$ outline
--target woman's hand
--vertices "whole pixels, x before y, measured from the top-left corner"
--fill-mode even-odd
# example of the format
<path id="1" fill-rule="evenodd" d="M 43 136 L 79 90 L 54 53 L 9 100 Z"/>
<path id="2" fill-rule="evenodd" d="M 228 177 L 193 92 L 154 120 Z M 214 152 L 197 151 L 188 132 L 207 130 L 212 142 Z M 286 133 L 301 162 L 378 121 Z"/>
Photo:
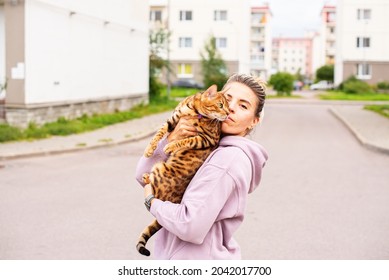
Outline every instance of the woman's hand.
<path id="1" fill-rule="evenodd" d="M 197 131 L 196 127 L 192 125 L 192 122 L 191 122 L 189 117 L 183 117 L 182 119 L 181 117 L 175 128 L 168 136 L 167 138 L 169 143 L 173 141 L 180 140 L 189 137 L 195 136 L 198 134 Z"/>

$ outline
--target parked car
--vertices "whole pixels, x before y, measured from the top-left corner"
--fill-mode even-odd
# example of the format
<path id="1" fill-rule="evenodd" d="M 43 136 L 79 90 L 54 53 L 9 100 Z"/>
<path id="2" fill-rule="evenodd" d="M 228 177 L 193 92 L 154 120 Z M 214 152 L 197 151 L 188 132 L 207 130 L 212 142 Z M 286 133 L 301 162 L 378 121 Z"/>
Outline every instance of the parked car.
<path id="1" fill-rule="evenodd" d="M 323 80 L 311 85 L 310 88 L 312 90 L 324 90 L 333 89 L 334 87 L 333 83 L 332 83 L 328 81 Z"/>
<path id="2" fill-rule="evenodd" d="M 204 87 L 204 85 L 200 83 L 198 83 L 193 79 L 178 79 L 171 85 L 174 87 L 192 88 L 195 88 L 200 89 Z"/>

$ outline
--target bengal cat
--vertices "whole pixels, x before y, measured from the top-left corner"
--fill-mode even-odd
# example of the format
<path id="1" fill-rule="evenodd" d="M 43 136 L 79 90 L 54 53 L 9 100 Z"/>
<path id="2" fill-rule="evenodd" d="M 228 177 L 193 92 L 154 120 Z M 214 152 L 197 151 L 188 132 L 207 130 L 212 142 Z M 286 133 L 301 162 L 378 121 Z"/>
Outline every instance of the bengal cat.
<path id="1" fill-rule="evenodd" d="M 163 138 L 166 133 L 173 131 L 181 117 L 187 117 L 193 125 L 197 128 L 198 135 L 171 142 L 165 146 L 164 151 L 169 156 L 166 162 L 159 162 L 154 165 L 151 172 L 143 175 L 143 180 L 146 184 L 150 183 L 154 191 L 155 197 L 164 201 L 169 201 L 175 203 L 180 203 L 187 186 L 203 162 L 217 145 L 220 139 L 221 129 L 221 122 L 228 118 L 229 110 L 228 103 L 222 92 L 218 92 L 215 84 L 205 91 L 197 93 L 184 99 L 175 109 L 172 115 L 156 133 L 145 150 L 144 156 L 149 157 L 153 154 L 159 141 Z M 144 229 L 138 240 L 137 249 L 142 255 L 150 256 L 150 251 L 145 247 L 149 238 L 163 227 L 155 220 Z"/>

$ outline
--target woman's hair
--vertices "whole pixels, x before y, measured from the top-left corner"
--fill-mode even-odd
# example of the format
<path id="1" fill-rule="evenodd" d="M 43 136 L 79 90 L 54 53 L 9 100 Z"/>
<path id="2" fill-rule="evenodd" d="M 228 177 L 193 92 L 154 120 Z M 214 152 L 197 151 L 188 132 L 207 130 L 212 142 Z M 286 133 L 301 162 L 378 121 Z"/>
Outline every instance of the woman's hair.
<path id="1" fill-rule="evenodd" d="M 265 94 L 266 88 L 266 83 L 260 79 L 246 74 L 235 74 L 231 76 L 230 76 L 223 88 L 224 90 L 228 84 L 234 82 L 242 83 L 248 87 L 253 91 L 256 96 L 258 100 L 258 104 L 255 112 L 255 116 L 260 117 L 265 103 L 266 93 Z"/>

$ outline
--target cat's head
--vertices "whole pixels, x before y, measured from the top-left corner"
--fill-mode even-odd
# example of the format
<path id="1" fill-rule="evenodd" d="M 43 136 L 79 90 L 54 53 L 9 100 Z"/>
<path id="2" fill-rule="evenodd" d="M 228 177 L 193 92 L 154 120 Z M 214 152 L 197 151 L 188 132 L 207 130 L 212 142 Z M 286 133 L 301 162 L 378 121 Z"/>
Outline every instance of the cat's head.
<path id="1" fill-rule="evenodd" d="M 212 85 L 205 91 L 201 94 L 200 103 L 197 107 L 197 110 L 204 116 L 211 119 L 216 119 L 220 121 L 226 120 L 230 112 L 228 102 L 225 96 L 223 91 L 217 91 L 217 85 Z"/>

